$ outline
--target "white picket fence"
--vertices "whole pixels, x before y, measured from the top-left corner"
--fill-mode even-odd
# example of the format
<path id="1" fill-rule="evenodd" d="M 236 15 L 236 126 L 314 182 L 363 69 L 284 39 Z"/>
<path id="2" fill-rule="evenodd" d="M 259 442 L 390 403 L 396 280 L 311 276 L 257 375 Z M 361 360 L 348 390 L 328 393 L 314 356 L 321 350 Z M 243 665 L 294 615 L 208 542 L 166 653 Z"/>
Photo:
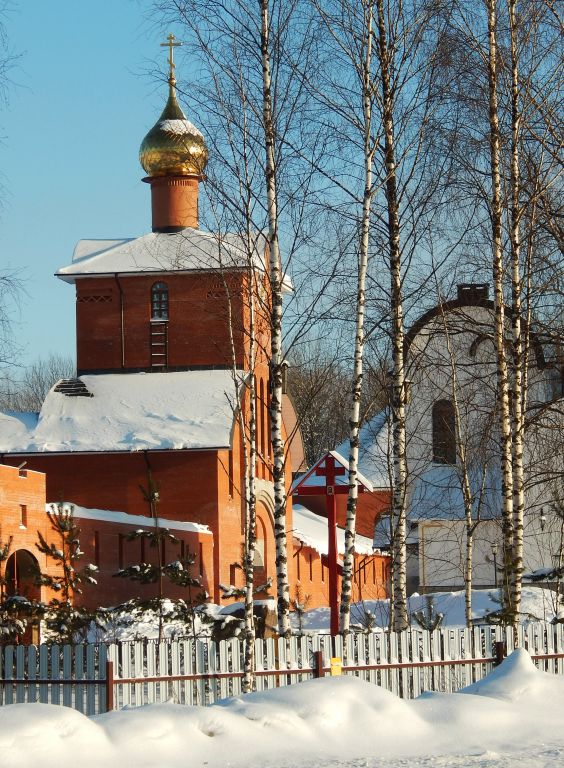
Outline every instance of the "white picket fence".
<path id="1" fill-rule="evenodd" d="M 0 704 L 7 704 L 29 702 L 60 704 L 74 708 L 88 715 L 106 711 L 106 691 L 107 647 L 103 645 L 90 645 L 78 644 L 73 646 L 69 645 L 11 646 L 0 647 Z"/>
<path id="2" fill-rule="evenodd" d="M 34 646 L 8 646 L 0 649 L 0 704 L 40 701 L 70 706 L 90 716 L 111 709 L 170 700 L 189 705 L 209 705 L 221 699 L 241 693 L 243 644 L 237 639 L 214 643 L 207 639 L 187 639 L 170 642 L 128 642 L 114 645 Z M 349 636 L 344 674 L 354 674 L 405 698 L 413 698 L 425 691 L 452 692 L 483 678 L 505 652 L 510 653 L 514 646 L 512 632 L 500 627 L 483 626 L 470 629 L 443 629 L 430 633 L 416 628 L 399 634 L 383 632 Z M 256 689 L 260 691 L 292 684 L 331 673 L 332 659 L 345 657 L 342 638 L 322 634 L 291 639 L 289 649 L 283 639 L 256 640 Z M 556 674 L 564 674 L 564 626 L 540 623 L 519 629 L 518 645 L 527 649 L 540 669 Z"/>

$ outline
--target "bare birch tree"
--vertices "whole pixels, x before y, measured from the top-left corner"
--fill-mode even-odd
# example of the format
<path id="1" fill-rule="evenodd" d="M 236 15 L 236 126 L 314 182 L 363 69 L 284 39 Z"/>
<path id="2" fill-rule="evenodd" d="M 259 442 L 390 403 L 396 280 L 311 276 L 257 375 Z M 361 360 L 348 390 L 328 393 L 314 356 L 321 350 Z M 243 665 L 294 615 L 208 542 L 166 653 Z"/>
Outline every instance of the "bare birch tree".
<path id="1" fill-rule="evenodd" d="M 243 478 L 242 501 L 244 512 L 244 542 L 243 551 L 244 593 L 244 654 L 242 688 L 243 693 L 248 693 L 255 689 L 255 664 L 254 579 L 256 544 L 256 492 L 257 438 L 256 344 L 256 309 L 258 290 L 257 282 L 261 279 L 255 269 L 260 256 L 256 248 L 257 238 L 251 233 L 249 216 L 246 231 L 240 235 L 246 251 L 246 294 L 244 304 L 247 311 L 247 321 L 245 325 L 246 358 L 243 372 L 239 369 L 235 338 L 235 321 L 232 306 L 231 288 L 224 274 L 223 283 L 227 302 L 229 334 L 232 362 L 232 377 L 236 399 L 231 404 L 239 426 L 241 445 Z M 241 181 L 242 204 L 245 208 L 249 202 L 248 187 L 249 180 L 248 168 L 243 166 L 245 173 Z M 222 239 L 219 231 L 218 240 L 220 254 Z M 260 461 L 265 461 L 265 457 L 260 457 Z"/>
<path id="2" fill-rule="evenodd" d="M 328 65 L 319 64 L 318 79 L 308 78 L 313 100 L 319 105 L 319 119 L 328 121 L 331 128 L 328 144 L 334 152 L 321 170 L 333 184 L 334 196 L 326 203 L 346 222 L 341 231 L 341 239 L 350 225 L 349 248 L 348 274 L 355 274 L 355 299 L 344 306 L 354 322 L 350 423 L 349 488 L 347 539 L 341 603 L 341 630 L 347 632 L 350 591 L 350 559 L 354 544 L 359 415 L 358 405 L 362 386 L 364 345 L 387 347 L 391 350 L 392 423 L 394 435 L 392 484 L 394 503 L 393 601 L 397 606 L 394 619 L 399 628 L 407 625 L 405 531 L 407 484 L 405 416 L 406 397 L 404 351 L 404 297 L 407 266 L 416 263 L 420 270 L 416 280 L 412 269 L 409 293 L 412 303 L 417 282 L 423 282 L 425 252 L 429 242 L 430 221 L 443 204 L 437 194 L 443 161 L 436 162 L 431 172 L 429 137 L 425 128 L 433 109 L 432 75 L 436 54 L 436 28 L 430 23 L 436 12 L 426 3 L 412 2 L 400 5 L 370 2 L 355 3 L 343 0 L 313 5 L 324 25 Z"/>
<path id="3" fill-rule="evenodd" d="M 359 222 L 358 253 L 356 277 L 355 330 L 353 349 L 353 364 L 349 421 L 349 485 L 340 609 L 340 632 L 349 633 L 354 563 L 354 551 L 358 489 L 359 432 L 361 421 L 361 401 L 363 389 L 365 330 L 365 306 L 366 280 L 370 247 L 371 210 L 374 191 L 372 175 L 374 156 L 379 143 L 373 132 L 372 115 L 374 96 L 373 69 L 373 0 L 362 0 L 355 9 L 347 3 L 337 4 L 335 9 L 327 10 L 318 4 L 316 10 L 342 54 L 348 58 L 354 72 L 362 105 L 362 113 L 358 120 L 357 129 L 361 137 L 362 167 L 362 202 Z"/>
<path id="4" fill-rule="evenodd" d="M 76 373 L 75 361 L 70 357 L 56 354 L 52 354 L 45 358 L 39 358 L 30 365 L 20 369 L 12 366 L 6 370 L 4 381 L 0 385 L 0 407 L 6 410 L 25 412 L 39 412 L 46 396 L 50 389 L 61 379 L 74 377 Z"/>
<path id="5" fill-rule="evenodd" d="M 281 635 L 288 638 L 291 632 L 289 612 L 290 608 L 290 594 L 287 563 L 286 504 L 285 446 L 282 421 L 283 357 L 282 345 L 283 277 L 279 233 L 275 126 L 273 113 L 271 69 L 272 64 L 270 4 L 268 0 L 258 0 L 261 23 L 260 30 L 263 92 L 262 101 L 265 159 L 264 167 L 266 187 L 268 230 L 271 313 L 270 386 L 271 442 L 273 447 L 274 511 L 279 629 Z"/>
<path id="6" fill-rule="evenodd" d="M 513 558 L 513 442 L 509 393 L 509 376 L 506 347 L 506 317 L 504 287 L 504 268 L 502 234 L 503 216 L 501 170 L 501 135 L 498 104 L 497 0 L 486 0 L 487 25 L 488 29 L 487 62 L 489 110 L 489 132 L 491 189 L 489 206 L 492 231 L 492 270 L 494 301 L 494 341 L 496 352 L 498 401 L 501 459 L 503 540 L 505 569 L 504 573 L 503 606 L 508 616 L 513 610 L 511 603 L 512 562 Z"/>
<path id="7" fill-rule="evenodd" d="M 267 290 L 270 319 L 270 344 L 267 353 L 270 369 L 270 423 L 272 448 L 268 458 L 272 464 L 278 598 L 279 632 L 288 638 L 290 634 L 286 504 L 286 461 L 289 447 L 285 443 L 281 414 L 283 373 L 286 355 L 291 342 L 283 346 L 282 295 L 287 289 L 287 269 L 295 257 L 306 218 L 306 202 L 312 169 L 291 146 L 289 137 L 303 139 L 307 132 L 300 133 L 299 122 L 304 101 L 299 74 L 293 64 L 293 56 L 307 60 L 310 43 L 310 28 L 295 23 L 297 3 L 261 2 L 250 4 L 234 0 L 220 6 L 211 6 L 202 0 L 156 0 L 155 7 L 166 21 L 180 21 L 190 50 L 201 64 L 200 88 L 186 91 L 198 108 L 207 135 L 214 134 L 208 181 L 214 185 L 214 191 L 228 208 L 239 195 L 235 178 L 241 175 L 236 166 L 247 161 L 252 167 L 252 200 L 247 212 L 241 212 L 239 222 L 250 216 L 253 229 L 267 232 L 268 281 Z M 236 155 L 225 152 L 224 137 L 227 132 L 237 133 L 243 112 L 247 120 L 246 161 L 239 149 Z M 313 308 L 307 305 L 290 330 L 290 337 L 300 336 Z"/>
<path id="8" fill-rule="evenodd" d="M 530 418 L 528 399 L 533 311 L 545 313 L 551 300 L 548 293 L 555 274 L 541 266 L 542 252 L 539 215 L 542 200 L 552 196 L 562 165 L 554 156 L 554 118 L 561 99 L 562 59 L 556 52 L 562 27 L 552 3 L 487 0 L 481 6 L 458 0 L 450 11 L 445 44 L 449 48 L 443 60 L 449 75 L 445 103 L 448 111 L 441 111 L 441 119 L 451 126 L 447 150 L 455 159 L 451 185 L 454 200 L 467 200 L 466 232 L 461 232 L 461 241 L 475 253 L 489 254 L 489 269 L 484 260 L 472 261 L 467 258 L 465 268 L 491 272 L 494 290 L 499 448 L 502 483 L 501 502 L 504 537 L 503 619 L 515 626 L 519 616 L 523 565 L 523 520 L 525 511 L 527 424 Z"/>

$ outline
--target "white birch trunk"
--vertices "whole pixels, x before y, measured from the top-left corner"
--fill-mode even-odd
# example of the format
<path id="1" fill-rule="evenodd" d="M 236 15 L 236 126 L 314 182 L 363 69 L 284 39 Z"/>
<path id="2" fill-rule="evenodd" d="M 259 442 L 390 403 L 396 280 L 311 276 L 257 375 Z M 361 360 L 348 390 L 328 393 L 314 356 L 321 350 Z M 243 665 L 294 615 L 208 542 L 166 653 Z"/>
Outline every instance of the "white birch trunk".
<path id="1" fill-rule="evenodd" d="M 249 322 L 246 332 L 249 346 L 247 372 L 249 379 L 246 389 L 246 397 L 241 396 L 244 391 L 237 365 L 237 357 L 234 337 L 232 303 L 228 282 L 223 277 L 223 283 L 227 298 L 228 308 L 228 325 L 232 363 L 232 378 L 236 396 L 233 408 L 237 415 L 240 430 L 244 485 L 242 500 L 244 511 L 244 535 L 243 568 L 245 580 L 244 611 L 244 655 L 242 689 L 243 693 L 250 693 L 255 688 L 255 664 L 254 655 L 255 637 L 254 612 L 254 564 L 256 544 L 256 494 L 255 471 L 257 453 L 256 442 L 257 437 L 256 426 L 256 390 L 254 374 L 256 359 L 255 316 L 255 278 L 253 266 L 252 241 L 248 217 L 246 235 L 248 264 L 247 275 L 248 284 L 247 299 L 249 310 Z"/>
<path id="2" fill-rule="evenodd" d="M 512 327 L 514 364 L 512 402 L 513 406 L 513 548 L 512 591 L 511 601 L 514 617 L 514 623 L 518 621 L 521 603 L 523 560 L 524 478 L 523 455 L 524 433 L 524 387 L 527 379 L 524 375 L 524 370 L 527 366 L 527 356 L 524 349 L 522 321 L 521 278 L 520 195 L 520 162 L 519 155 L 520 133 L 519 84 L 516 19 L 516 0 L 508 0 L 511 46 L 511 122 L 512 126 L 511 147 L 511 204 L 510 227 L 512 277 Z"/>
<path id="3" fill-rule="evenodd" d="M 368 261 L 372 192 L 372 166 L 373 160 L 371 75 L 372 53 L 372 2 L 369 0 L 365 7 L 365 56 L 363 64 L 363 83 L 364 153 L 364 187 L 358 267 L 355 340 L 351 411 L 349 421 L 350 428 L 349 439 L 350 443 L 349 460 L 349 488 L 347 504 L 347 515 L 345 535 L 345 549 L 341 592 L 340 615 L 340 633 L 347 634 L 350 630 L 350 611 L 354 565 L 354 551 L 356 528 L 356 514 L 358 495 L 358 472 L 360 409 L 363 375 L 365 300 L 366 278 Z"/>
<path id="4" fill-rule="evenodd" d="M 245 591 L 244 608 L 244 664 L 242 686 L 243 693 L 251 692 L 255 685 L 255 659 L 254 655 L 255 641 L 254 602 L 254 567 L 256 544 L 256 494 L 255 471 L 257 456 L 257 426 L 256 389 L 254 372 L 255 368 L 255 277 L 253 269 L 250 265 L 248 271 L 249 333 L 249 352 L 248 421 L 247 431 L 245 433 L 245 422 L 243 406 L 239 410 L 244 447 L 243 452 L 245 487 L 244 556 Z M 249 261 L 252 265 L 252 254 L 249 252 Z M 250 232 L 246 233 L 250 244 Z"/>
<path id="5" fill-rule="evenodd" d="M 492 225 L 492 263 L 494 298 L 494 342 L 496 351 L 498 404 L 501 445 L 502 504 L 503 550 L 504 563 L 502 597 L 503 612 L 509 620 L 513 622 L 514 609 L 511 585 L 513 581 L 513 466 L 511 417 L 507 358 L 505 346 L 505 308 L 503 288 L 502 217 L 500 164 L 500 132 L 498 112 L 497 83 L 497 25 L 496 0 L 486 0 L 488 20 L 488 73 L 489 95 L 490 163 L 491 185 L 490 213 Z"/>
<path id="6" fill-rule="evenodd" d="M 392 596 L 393 608 L 393 627 L 395 631 L 403 631 L 408 625 L 406 585 L 406 493 L 407 479 L 405 417 L 406 391 L 404 353 L 404 331 L 402 289 L 399 210 L 397 188 L 393 107 L 390 78 L 390 58 L 392 53 L 388 47 L 384 0 L 377 0 L 378 56 L 380 69 L 382 96 L 382 119 L 384 134 L 384 148 L 386 179 L 385 185 L 391 290 L 392 340 L 392 390 L 391 403 L 393 443 L 392 447 L 393 463 L 392 521 L 393 529 L 392 548 L 393 570 Z"/>
<path id="7" fill-rule="evenodd" d="M 290 606 L 290 594 L 288 578 L 286 520 L 285 447 L 282 428 L 282 387 L 283 383 L 282 362 L 282 271 L 278 227 L 275 146 L 275 135 L 272 106 L 270 61 L 271 57 L 269 30 L 269 13 L 268 0 L 259 0 L 261 19 L 261 39 L 264 137 L 265 141 L 265 172 L 268 213 L 269 268 L 271 301 L 271 357 L 270 362 L 271 386 L 271 438 L 273 450 L 274 522 L 276 553 L 278 622 L 280 635 L 289 638 L 291 633 L 289 610 Z"/>

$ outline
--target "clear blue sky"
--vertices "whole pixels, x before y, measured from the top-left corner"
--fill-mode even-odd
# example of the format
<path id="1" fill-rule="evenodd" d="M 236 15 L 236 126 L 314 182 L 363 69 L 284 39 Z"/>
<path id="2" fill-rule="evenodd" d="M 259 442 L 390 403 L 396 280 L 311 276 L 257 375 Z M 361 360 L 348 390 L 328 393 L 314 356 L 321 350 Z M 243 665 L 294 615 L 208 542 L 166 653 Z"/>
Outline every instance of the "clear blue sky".
<path id="1" fill-rule="evenodd" d="M 5 23 L 11 51 L 21 54 L 13 70 L 8 106 L 0 108 L 0 178 L 3 188 L 3 206 L 0 212 L 0 268 L 20 268 L 26 291 L 22 296 L 20 310 L 14 317 L 14 330 L 23 349 L 20 361 L 25 363 L 52 352 L 75 355 L 74 288 L 53 276 L 56 269 L 70 262 L 75 244 L 81 238 L 131 237 L 150 231 L 150 190 L 140 179 L 144 175 L 138 161 L 138 149 L 143 136 L 158 118 L 167 96 L 166 87 L 149 73 L 158 63 L 164 75 L 166 68 L 166 49 L 158 47 L 169 31 L 181 36 L 176 28 L 161 29 L 147 15 L 150 0 L 22 0 L 13 2 Z M 177 77 L 182 80 L 186 64 L 178 57 Z"/>

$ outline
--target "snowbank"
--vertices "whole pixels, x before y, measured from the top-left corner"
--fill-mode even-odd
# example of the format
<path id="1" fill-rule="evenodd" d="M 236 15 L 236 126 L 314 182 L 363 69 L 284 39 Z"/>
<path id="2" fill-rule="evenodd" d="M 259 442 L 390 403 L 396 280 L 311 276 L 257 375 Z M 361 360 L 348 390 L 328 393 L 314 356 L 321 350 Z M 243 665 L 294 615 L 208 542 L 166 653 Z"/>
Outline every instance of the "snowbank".
<path id="1" fill-rule="evenodd" d="M 374 685 L 351 677 L 329 678 L 227 700 L 210 708 L 193 708 L 174 704 L 154 705 L 88 718 L 67 708 L 38 704 L 13 705 L 0 708 L 0 750 L 3 768 L 30 768 L 40 763 L 43 768 L 74 768 L 78 759 L 82 768 L 106 767 L 141 768 L 162 764 L 168 768 L 204 766 L 211 768 L 269 766 L 325 766 L 329 764 L 373 766 L 426 765 L 508 765 L 515 758 L 527 756 L 526 766 L 560 765 L 564 750 L 564 735 L 561 725 L 564 712 L 564 680 L 536 670 L 526 652 L 519 649 L 485 680 L 457 694 L 427 694 L 411 702 L 403 701 Z"/>

